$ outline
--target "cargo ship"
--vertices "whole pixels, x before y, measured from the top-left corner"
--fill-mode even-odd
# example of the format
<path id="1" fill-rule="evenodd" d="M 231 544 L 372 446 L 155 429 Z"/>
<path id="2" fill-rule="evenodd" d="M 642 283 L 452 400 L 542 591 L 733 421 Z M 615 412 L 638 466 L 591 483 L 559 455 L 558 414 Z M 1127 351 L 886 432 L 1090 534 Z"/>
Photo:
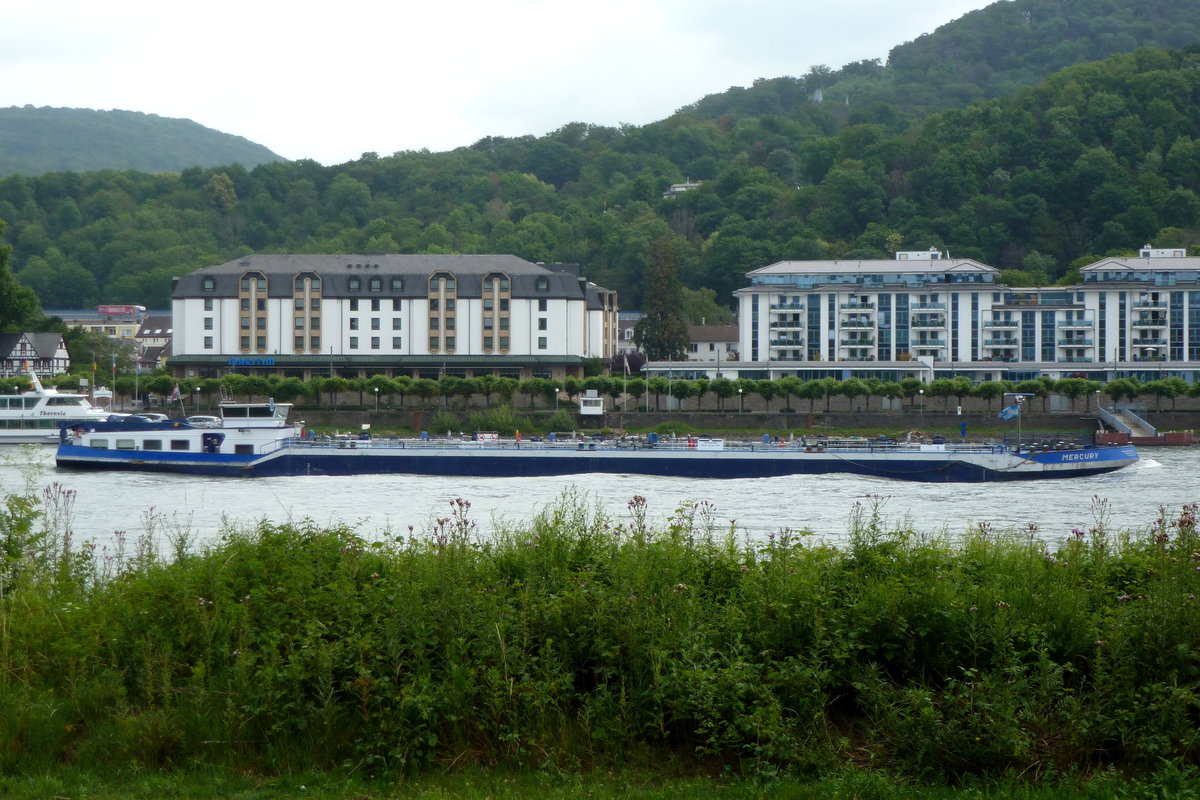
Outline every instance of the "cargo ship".
<path id="1" fill-rule="evenodd" d="M 765 478 L 789 475 L 847 473 L 910 481 L 969 482 L 1085 477 L 1120 469 L 1138 462 L 1134 446 L 1068 445 L 1037 447 L 988 442 L 900 441 L 889 439 L 809 439 L 736 441 L 703 437 L 624 439 L 505 439 L 490 433 L 462 437 L 398 439 L 376 438 L 367 433 L 352 437 L 318 437 L 289 421 L 290 403 L 223 403 L 219 407 L 221 427 L 200 427 L 184 421 L 153 421 L 135 415 L 61 425 L 55 464 L 64 469 L 146 471 L 218 476 L 251 476 L 409 474 L 469 477 L 528 477 L 597 473 L 665 476 L 706 479 Z"/>

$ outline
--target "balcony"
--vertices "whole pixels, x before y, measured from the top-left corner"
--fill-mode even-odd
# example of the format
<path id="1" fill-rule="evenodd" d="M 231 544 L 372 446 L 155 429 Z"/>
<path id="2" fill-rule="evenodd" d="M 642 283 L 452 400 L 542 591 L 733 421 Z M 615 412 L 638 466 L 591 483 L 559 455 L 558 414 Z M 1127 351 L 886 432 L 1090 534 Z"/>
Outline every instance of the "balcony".
<path id="1" fill-rule="evenodd" d="M 846 328 L 869 328 L 873 329 L 875 326 L 875 321 L 871 319 L 849 319 L 841 321 L 841 327 Z"/>
<path id="2" fill-rule="evenodd" d="M 876 307 L 875 303 L 845 303 L 840 305 L 840 309 L 843 311 L 874 311 Z"/>
<path id="3" fill-rule="evenodd" d="M 1067 330 L 1071 329 L 1082 330 L 1090 330 L 1094 328 L 1095 324 L 1093 320 L 1084 320 L 1075 319 L 1060 321 L 1057 324 L 1057 328 L 1061 330 Z"/>
<path id="4" fill-rule="evenodd" d="M 946 310 L 946 303 L 914 303 L 909 305 L 910 311 L 929 310 Z"/>
<path id="5" fill-rule="evenodd" d="M 856 347 L 874 347 L 875 343 L 873 338 L 859 338 L 855 339 L 841 339 L 839 343 L 841 346 Z"/>
<path id="6" fill-rule="evenodd" d="M 946 325 L 944 316 L 929 316 L 919 318 L 915 317 L 910 319 L 910 328 L 917 329 L 938 329 L 945 328 Z"/>
<path id="7" fill-rule="evenodd" d="M 803 311 L 805 306 L 801 303 L 787 303 L 785 304 L 773 304 L 769 306 L 769 311 Z"/>
<path id="8" fill-rule="evenodd" d="M 982 342 L 984 347 L 998 347 L 1015 348 L 1020 345 L 1020 340 L 1008 338 L 1006 339 L 986 339 Z"/>
<path id="9" fill-rule="evenodd" d="M 1163 317 L 1152 317 L 1141 319 L 1135 319 L 1131 321 L 1131 326 L 1135 328 L 1154 328 L 1167 327 L 1168 324 L 1167 319 L 1164 315 Z"/>
<path id="10" fill-rule="evenodd" d="M 1132 309 L 1161 309 L 1165 310 L 1169 308 L 1168 303 L 1164 302 L 1159 302 L 1147 300 L 1135 300 L 1132 305 Z"/>
<path id="11" fill-rule="evenodd" d="M 1130 347 L 1162 347 L 1167 345 L 1166 339 L 1160 338 L 1154 338 L 1150 339 L 1144 338 L 1142 339 L 1130 340 Z"/>
<path id="12" fill-rule="evenodd" d="M 1094 347 L 1094 341 L 1089 339 L 1061 339 L 1056 344 L 1057 347 L 1066 348 L 1089 348 Z"/>
<path id="13" fill-rule="evenodd" d="M 983 322 L 983 328 L 1019 328 L 1021 323 L 1017 320 L 991 320 Z"/>
<path id="14" fill-rule="evenodd" d="M 787 348 L 804 347 L 804 340 L 800 339 L 791 339 L 783 338 L 781 339 L 774 339 L 769 341 L 769 347 L 774 348 Z"/>
<path id="15" fill-rule="evenodd" d="M 775 329 L 803 329 L 805 326 L 805 322 L 798 320 L 775 320 L 770 322 L 770 328 Z"/>

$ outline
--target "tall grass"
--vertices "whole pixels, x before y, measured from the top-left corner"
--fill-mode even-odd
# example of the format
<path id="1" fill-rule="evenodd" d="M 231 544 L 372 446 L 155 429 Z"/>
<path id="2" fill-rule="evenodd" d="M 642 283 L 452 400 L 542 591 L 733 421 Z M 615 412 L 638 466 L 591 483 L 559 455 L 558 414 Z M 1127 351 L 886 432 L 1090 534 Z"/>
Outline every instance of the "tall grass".
<path id="1" fill-rule="evenodd" d="M 1195 777 L 1200 726 L 1200 545 L 1194 505 L 1163 515 L 1140 533 L 1112 532 L 1098 503 L 1095 525 L 1052 547 L 1033 530 L 995 532 L 981 525 L 962 541 L 885 527 L 868 504 L 852 522 L 848 545 L 837 549 L 786 529 L 760 544 L 744 541 L 704 503 L 685 505 L 660 529 L 647 525 L 643 498 L 632 498 L 625 519 L 611 519 L 571 493 L 528 523 L 483 538 L 460 499 L 424 533 L 384 542 L 367 541 L 349 528 L 267 524 L 227 532 L 203 548 L 178 533 L 165 557 L 143 542 L 105 553 L 70 541 L 70 493 L 53 486 L 42 495 L 10 494 L 0 515 L 0 773 L 118 763 L 132 768 L 219 765 L 273 774 L 345 767 L 369 775 L 502 765 L 573 770 L 615 764 L 660 765 L 685 773 L 829 775 L 850 765 L 932 780 L 1092 773 L 1110 768 Z"/>

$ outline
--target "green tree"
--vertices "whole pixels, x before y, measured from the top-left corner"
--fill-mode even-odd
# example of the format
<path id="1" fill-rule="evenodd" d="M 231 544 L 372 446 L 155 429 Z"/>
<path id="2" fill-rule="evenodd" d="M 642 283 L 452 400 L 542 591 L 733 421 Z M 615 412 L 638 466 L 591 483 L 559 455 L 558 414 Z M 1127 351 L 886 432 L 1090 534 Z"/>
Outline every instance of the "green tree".
<path id="1" fill-rule="evenodd" d="M 647 269 L 647 286 L 642 308 L 642 316 L 635 326 L 634 341 L 650 360 L 678 360 L 685 357 L 688 341 L 686 324 L 681 314 L 682 306 L 682 285 L 678 278 L 679 265 L 674 245 L 669 239 L 659 238 L 651 244 Z"/>
<path id="2" fill-rule="evenodd" d="M 44 323 L 43 317 L 36 293 L 32 289 L 17 282 L 9 270 L 9 263 L 12 251 L 11 246 L 0 244 L 0 332 L 20 332 L 37 328 Z M 4 234 L 4 222 L 0 219 L 0 235 Z"/>

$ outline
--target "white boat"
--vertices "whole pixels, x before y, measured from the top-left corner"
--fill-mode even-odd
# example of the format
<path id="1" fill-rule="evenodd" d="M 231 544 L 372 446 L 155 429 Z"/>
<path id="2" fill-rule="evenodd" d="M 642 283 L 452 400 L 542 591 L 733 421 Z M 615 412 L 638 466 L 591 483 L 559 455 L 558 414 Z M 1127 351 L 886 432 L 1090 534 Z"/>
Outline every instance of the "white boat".
<path id="1" fill-rule="evenodd" d="M 92 405 L 85 394 L 62 392 L 54 388 L 44 388 L 35 372 L 30 371 L 33 390 L 13 395 L 0 395 L 0 444 L 58 443 L 61 423 L 102 422 L 113 416 L 109 411 Z"/>

